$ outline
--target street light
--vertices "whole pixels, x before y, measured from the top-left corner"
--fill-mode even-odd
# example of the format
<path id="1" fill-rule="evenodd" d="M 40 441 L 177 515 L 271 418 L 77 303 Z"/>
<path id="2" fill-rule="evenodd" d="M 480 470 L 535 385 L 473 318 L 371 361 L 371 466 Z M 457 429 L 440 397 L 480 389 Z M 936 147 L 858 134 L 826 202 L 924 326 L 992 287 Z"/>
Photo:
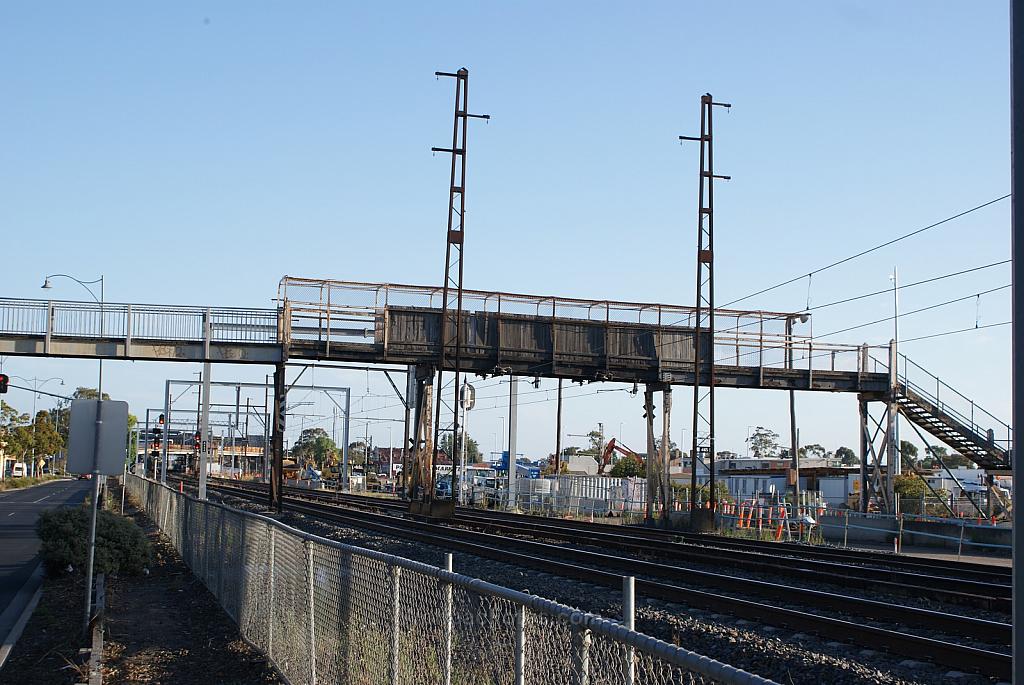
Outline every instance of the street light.
<path id="1" fill-rule="evenodd" d="M 59 380 L 61 385 L 65 385 L 64 379 L 57 377 L 53 377 L 43 380 L 36 377 L 28 378 L 15 375 L 11 375 L 10 378 L 17 378 L 33 385 L 32 433 L 33 437 L 32 462 L 32 475 L 35 476 L 36 460 L 36 451 L 34 438 L 36 433 L 37 413 L 37 406 L 38 390 L 47 383 L 55 380 Z"/>
<path id="2" fill-rule="evenodd" d="M 49 290 L 53 288 L 51 281 L 54 278 L 66 278 L 75 282 L 82 286 L 100 306 L 100 337 L 102 338 L 104 334 L 104 315 L 105 281 L 103 274 L 97 279 L 90 281 L 84 281 L 67 274 L 58 273 L 45 276 L 41 288 Z M 101 357 L 99 360 L 99 371 L 97 393 L 97 398 L 102 402 L 102 379 L 103 361 Z M 100 293 L 98 297 L 90 286 L 98 283 L 100 287 Z"/>
<path id="3" fill-rule="evenodd" d="M 102 388 L 103 368 L 102 356 L 100 356 L 97 390 L 97 403 L 93 458 L 92 483 L 92 495 L 89 540 L 86 574 L 83 632 L 87 631 L 90 623 L 92 602 L 92 585 L 94 566 L 96 523 L 100 491 L 99 486 L 99 451 L 102 422 L 103 394 Z M 51 278 L 66 278 L 80 284 L 100 306 L 100 339 L 104 337 L 104 313 L 105 283 L 103 275 L 92 281 L 84 281 L 67 274 L 58 273 L 45 276 L 41 289 L 52 289 Z M 90 286 L 97 283 L 100 287 L 100 294 L 98 298 Z"/>
<path id="4" fill-rule="evenodd" d="M 795 390 L 789 389 L 790 408 L 791 448 L 791 463 L 794 476 L 793 491 L 794 499 L 793 508 L 794 514 L 799 507 L 800 491 L 800 479 L 798 447 L 798 437 L 795 406 Z M 795 322 L 806 323 L 810 320 L 811 314 L 807 311 L 787 316 L 785 324 L 786 345 L 788 349 L 787 367 L 794 369 L 793 328 Z M 808 352 L 808 364 L 813 363 Z"/>

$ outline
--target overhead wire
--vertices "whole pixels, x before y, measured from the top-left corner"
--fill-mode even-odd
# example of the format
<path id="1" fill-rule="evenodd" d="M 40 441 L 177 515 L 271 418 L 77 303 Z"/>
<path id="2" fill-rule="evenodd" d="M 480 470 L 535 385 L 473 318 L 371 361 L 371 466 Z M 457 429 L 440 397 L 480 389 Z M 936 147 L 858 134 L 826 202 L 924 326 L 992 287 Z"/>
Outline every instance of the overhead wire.
<path id="1" fill-rule="evenodd" d="M 807 342 L 858 329 L 904 317 L 971 299 L 995 292 L 1010 288 L 1012 284 L 1005 285 L 927 306 L 895 315 L 833 331 L 824 334 L 800 338 L 800 342 Z M 738 354 L 733 354 L 713 360 L 714 363 L 760 353 L 763 350 L 759 348 L 754 350 Z M 780 344 L 776 348 L 783 349 L 784 345 Z"/>
<path id="2" fill-rule="evenodd" d="M 948 223 L 1011 197 L 1008 193 L 923 227 L 917 229 L 821 267 L 736 299 L 730 301 L 720 306 L 724 308 L 734 304 L 780 288 L 849 262 L 904 240 Z"/>

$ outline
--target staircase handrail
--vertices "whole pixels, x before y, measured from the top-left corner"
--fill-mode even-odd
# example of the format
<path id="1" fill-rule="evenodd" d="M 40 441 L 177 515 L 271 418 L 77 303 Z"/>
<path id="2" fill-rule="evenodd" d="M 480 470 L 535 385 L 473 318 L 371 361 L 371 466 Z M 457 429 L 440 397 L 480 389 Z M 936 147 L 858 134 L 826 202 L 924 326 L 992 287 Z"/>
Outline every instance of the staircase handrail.
<path id="1" fill-rule="evenodd" d="M 901 378 L 898 372 L 898 381 L 907 386 L 913 386 L 916 391 L 945 413 L 952 414 L 976 433 L 985 435 L 989 429 L 981 426 L 975 419 L 975 413 L 979 412 L 996 424 L 992 428 L 1000 429 L 1000 433 L 1005 432 L 1006 440 L 996 440 L 993 433 L 993 440 L 997 443 L 1005 442 L 1005 449 L 1009 449 L 1012 443 L 1012 430 L 1011 426 L 994 415 L 920 365 L 909 358 L 903 353 L 898 353 L 904 363 L 904 371 Z M 935 385 L 935 395 L 918 383 L 910 382 L 908 366 L 912 366 L 927 376 Z M 972 414 L 968 416 L 940 398 L 943 390 L 954 395 L 970 405 Z"/>
<path id="2" fill-rule="evenodd" d="M 1012 426 L 977 404 L 971 399 L 902 353 L 898 353 L 903 365 L 902 373 L 897 365 L 897 385 L 906 389 L 913 389 L 915 393 L 931 403 L 943 413 L 954 418 L 978 435 L 987 436 L 989 428 L 978 423 L 976 418 L 979 414 L 993 421 L 993 442 L 1001 446 L 1008 451 L 1012 445 Z M 934 385 L 934 393 L 921 384 L 910 380 L 911 367 L 925 375 L 929 386 Z M 969 414 L 942 400 L 943 396 L 952 395 L 970 406 Z M 874 361 L 877 367 L 889 369 L 888 360 L 881 360 L 870 354 L 870 360 Z M 999 430 L 1001 434 L 1005 431 L 1005 439 L 995 439 L 995 429 Z"/>

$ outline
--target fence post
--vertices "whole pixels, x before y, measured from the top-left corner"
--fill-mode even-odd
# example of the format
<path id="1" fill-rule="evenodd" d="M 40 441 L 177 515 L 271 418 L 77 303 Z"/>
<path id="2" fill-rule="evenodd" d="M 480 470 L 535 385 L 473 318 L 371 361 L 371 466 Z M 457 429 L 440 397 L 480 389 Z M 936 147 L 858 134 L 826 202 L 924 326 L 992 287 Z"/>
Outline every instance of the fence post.
<path id="1" fill-rule="evenodd" d="M 902 538 L 904 526 L 904 518 L 902 514 L 899 514 L 898 525 L 897 548 L 897 553 L 902 552 Z"/>
<path id="2" fill-rule="evenodd" d="M 452 679 L 452 657 L 454 612 L 453 597 L 453 585 L 450 583 L 445 583 L 445 610 L 446 614 L 445 631 L 445 639 L 443 671 L 444 685 L 451 685 Z M 451 552 L 445 553 L 444 560 L 444 571 L 453 572 L 453 556 Z"/>
<path id="3" fill-rule="evenodd" d="M 314 593 L 315 585 L 313 551 L 313 543 L 309 540 L 304 541 L 306 561 L 307 589 L 308 593 L 308 608 L 309 614 L 308 618 L 310 673 L 310 685 L 315 685 L 317 681 L 316 660 L 315 615 L 315 600 Z"/>
<path id="4" fill-rule="evenodd" d="M 391 650 L 390 681 L 392 685 L 398 685 L 399 681 L 399 659 L 400 637 L 400 592 L 401 568 L 397 566 L 392 566 L 392 639 Z"/>
<path id="5" fill-rule="evenodd" d="M 622 622 L 625 627 L 630 630 L 635 630 L 635 580 L 633 576 L 623 576 L 623 595 Z M 631 646 L 627 648 L 625 681 L 626 685 L 634 685 L 635 681 L 635 649 Z"/>
<path id="6" fill-rule="evenodd" d="M 848 548 L 848 541 L 849 519 L 849 510 L 845 511 L 844 524 L 844 537 L 843 544 L 844 548 Z"/>
<path id="7" fill-rule="evenodd" d="M 225 519 L 227 515 L 227 509 L 223 508 L 219 508 L 218 547 L 217 554 L 218 598 L 226 609 L 224 591 L 224 570 L 226 550 L 225 535 Z"/>
<path id="8" fill-rule="evenodd" d="M 516 610 L 516 628 L 515 661 L 515 670 L 514 681 L 515 685 L 524 685 L 525 681 L 525 646 L 526 640 L 525 631 L 526 609 L 525 605 L 519 604 Z"/>
<path id="9" fill-rule="evenodd" d="M 576 625 L 574 620 L 572 642 L 573 676 L 572 685 L 590 685 L 590 659 L 591 631 L 584 626 Z M 573 619 L 583 618 L 581 613 L 573 613 Z"/>
<path id="10" fill-rule="evenodd" d="M 267 653 L 269 658 L 273 663 L 273 639 L 274 617 L 276 613 L 275 599 L 276 589 L 276 575 L 275 571 L 276 561 L 276 543 L 275 526 L 269 525 L 269 557 L 270 563 L 269 611 L 265 613 L 268 617 L 268 642 Z"/>

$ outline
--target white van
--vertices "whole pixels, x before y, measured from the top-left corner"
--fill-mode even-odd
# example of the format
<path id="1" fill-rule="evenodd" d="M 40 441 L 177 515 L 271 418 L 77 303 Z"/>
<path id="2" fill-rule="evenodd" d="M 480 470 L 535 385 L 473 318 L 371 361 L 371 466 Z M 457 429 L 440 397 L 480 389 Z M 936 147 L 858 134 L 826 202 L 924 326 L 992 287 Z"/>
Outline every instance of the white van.
<path id="1" fill-rule="evenodd" d="M 17 478 L 18 477 L 23 477 L 27 476 L 27 467 L 26 463 L 22 462 L 15 462 L 12 467 L 11 477 Z"/>

